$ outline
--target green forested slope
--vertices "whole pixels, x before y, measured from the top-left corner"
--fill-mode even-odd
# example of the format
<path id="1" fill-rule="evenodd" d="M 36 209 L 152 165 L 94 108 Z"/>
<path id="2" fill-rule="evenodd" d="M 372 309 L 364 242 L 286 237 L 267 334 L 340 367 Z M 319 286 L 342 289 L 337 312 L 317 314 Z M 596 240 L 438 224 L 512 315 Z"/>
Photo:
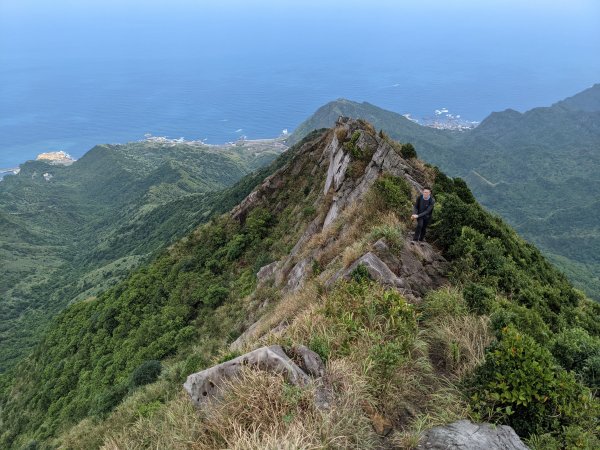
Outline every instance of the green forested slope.
<path id="1" fill-rule="evenodd" d="M 503 217 L 527 239 L 535 244 L 564 271 L 577 286 L 600 301 L 600 221 L 597 216 L 600 199 L 600 83 L 582 92 L 550 107 L 538 108 L 522 113 L 512 110 L 493 113 L 474 129 L 461 132 L 434 129 L 417 125 L 400 115 L 369 104 L 340 100 L 325 105 L 297 129 L 291 137 L 292 142 L 310 129 L 331 126 L 339 114 L 365 118 L 397 140 L 414 144 L 420 157 L 454 176 L 459 176 L 467 180 L 477 198 L 482 204 Z"/>
<path id="2" fill-rule="evenodd" d="M 227 302 L 231 315 L 222 317 L 221 330 L 241 319 L 242 310 L 235 300 L 254 289 L 256 270 L 275 255 L 289 250 L 289 243 L 307 218 L 300 210 L 299 221 L 289 219 L 298 213 L 290 196 L 304 199 L 305 193 L 292 188 L 298 180 L 288 179 L 289 186 L 279 195 L 287 207 L 281 212 L 281 222 L 267 209 L 256 210 L 243 227 L 231 220 L 219 219 L 194 232 L 170 249 L 163 251 L 151 264 L 136 271 L 125 280 L 95 298 L 74 303 L 58 316 L 35 351 L 2 379 L 2 423 L 6 426 L 1 445 L 9 446 L 15 436 L 23 433 L 46 439 L 62 428 L 90 415 L 102 416 L 110 411 L 127 393 L 131 372 L 144 361 L 168 357 L 197 338 L 200 327 L 215 330 L 215 309 Z M 213 195 L 210 205 L 215 212 L 229 209 L 239 202 L 264 178 L 285 163 L 293 154 L 293 148 L 269 166 L 243 179 L 233 187 Z M 210 333 L 219 342 L 229 334 Z M 45 386 L 40 389 L 32 389 L 39 381 Z M 235 335 L 236 329 L 232 328 L 226 332 Z M 276 236 L 271 228 L 275 226 L 278 230 Z M 34 367 L 45 367 L 40 372 Z"/>
<path id="3" fill-rule="evenodd" d="M 5 177 L 0 183 L 0 325 L 0 372 L 8 368 L 33 345 L 40 330 L 51 317 L 71 302 L 93 296 L 113 285 L 152 253 L 204 220 L 221 206 L 212 194 L 232 184 L 245 175 L 275 158 L 283 148 L 278 142 L 244 143 L 219 147 L 182 143 L 162 143 L 145 141 L 121 145 L 98 145 L 69 167 L 61 166 L 42 161 L 30 161 L 22 165 L 19 175 Z"/>

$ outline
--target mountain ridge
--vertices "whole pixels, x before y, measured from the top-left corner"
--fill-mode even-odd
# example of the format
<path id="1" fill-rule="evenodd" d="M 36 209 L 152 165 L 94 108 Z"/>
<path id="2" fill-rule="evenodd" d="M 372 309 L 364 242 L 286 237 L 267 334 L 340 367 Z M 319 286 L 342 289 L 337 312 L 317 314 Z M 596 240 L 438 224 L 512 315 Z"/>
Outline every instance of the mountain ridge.
<path id="1" fill-rule="evenodd" d="M 341 103 L 331 102 L 323 106 L 292 133 L 292 141 L 312 127 L 329 126 L 330 116 L 339 112 L 354 117 L 369 117 L 376 128 L 383 130 L 393 138 L 402 142 L 411 142 L 425 160 L 440 167 L 448 174 L 461 177 L 468 181 L 478 199 L 483 205 L 500 214 L 528 239 L 535 243 L 564 270 L 568 272 L 575 283 L 596 299 L 600 299 L 600 261 L 590 253 L 600 253 L 600 230 L 595 226 L 588 228 L 564 215 L 562 223 L 540 225 L 540 218 L 546 217 L 549 211 L 564 210 L 577 197 L 590 198 L 593 205 L 600 194 L 600 180 L 598 176 L 600 165 L 600 114 L 592 107 L 600 89 L 600 83 L 576 95 L 571 107 L 565 108 L 559 101 L 552 106 L 535 108 L 523 113 L 510 109 L 492 113 L 474 129 L 460 131 L 438 130 L 418 125 L 398 114 L 370 105 L 345 100 Z M 589 208 L 588 214 L 595 217 L 595 209 Z M 528 201 L 532 195 L 536 202 Z M 579 109 L 578 104 L 588 105 Z"/>
<path id="2" fill-rule="evenodd" d="M 343 119 L 332 129 L 314 132 L 239 191 L 239 205 L 192 231 L 148 264 L 94 300 L 76 303 L 59 315 L 35 352 L 18 366 L 19 379 L 3 379 L 0 415 L 7 428 L 0 442 L 8 448 L 32 443 L 43 448 L 142 448 L 149 443 L 160 448 L 269 448 L 284 442 L 338 448 L 387 448 L 416 446 L 424 429 L 466 418 L 511 425 L 535 450 L 578 442 L 595 446 L 599 405 L 591 390 L 596 388 L 592 363 L 600 350 L 600 305 L 587 300 L 531 245 L 477 203 L 463 179 L 452 179 L 418 159 L 402 157 L 402 146 L 364 121 Z M 303 345 L 325 360 L 325 376 L 303 387 L 290 384 L 282 376 L 248 368 L 204 411 L 195 409 L 180 389 L 187 375 L 239 356 L 242 350 L 276 344 L 286 348 Z M 428 240 L 423 246 L 410 243 L 412 200 L 424 184 L 432 185 L 437 202 Z M 313 394 L 322 382 L 330 409 L 320 409 Z M 578 348 L 577 361 L 569 357 Z"/>

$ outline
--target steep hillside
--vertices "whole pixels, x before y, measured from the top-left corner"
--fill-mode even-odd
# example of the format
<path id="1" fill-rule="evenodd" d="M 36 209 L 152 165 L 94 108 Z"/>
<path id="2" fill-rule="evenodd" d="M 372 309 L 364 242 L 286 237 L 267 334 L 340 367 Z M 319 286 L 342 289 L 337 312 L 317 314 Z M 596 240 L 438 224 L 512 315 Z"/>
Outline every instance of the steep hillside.
<path id="1" fill-rule="evenodd" d="M 600 84 L 549 107 L 538 108 L 522 113 L 512 110 L 493 113 L 474 129 L 460 132 L 433 129 L 417 125 L 402 116 L 369 104 L 340 100 L 325 105 L 297 129 L 291 137 L 292 142 L 310 129 L 331 126 L 337 114 L 366 118 L 395 139 L 414 144 L 420 157 L 437 166 L 452 176 L 460 176 L 469 183 L 478 201 L 503 217 L 527 239 L 535 244 L 576 283 L 578 287 L 600 301 L 600 221 L 598 215 L 600 196 L 600 110 L 598 103 Z M 586 205 L 582 209 L 579 201 Z"/>
<path id="2" fill-rule="evenodd" d="M 600 111 L 600 82 L 591 87 L 575 95 L 556 103 L 553 106 L 562 108 L 573 111 L 581 111 L 596 112 Z"/>
<path id="3" fill-rule="evenodd" d="M 223 448 L 414 448 L 427 428 L 464 419 L 510 424 L 534 449 L 598 445 L 598 376 L 600 352 L 600 306 L 583 297 L 532 245 L 523 241 L 506 224 L 479 206 L 463 180 L 450 178 L 418 160 L 402 158 L 399 145 L 364 121 L 340 119 L 333 129 L 314 133 L 276 162 L 280 167 L 229 212 L 198 228 L 153 261 L 95 299 L 74 304 L 59 315 L 31 356 L 20 363 L 14 376 L 4 379 L 0 417 L 3 425 L 0 446 L 7 448 L 125 449 L 144 448 L 196 449 Z M 201 391 L 193 400 L 203 405 L 197 411 L 181 385 L 191 373 L 228 361 L 246 363 L 230 380 L 213 379 L 217 397 L 205 402 Z M 427 244 L 411 244 L 411 200 L 426 185 L 432 185 L 437 204 Z M 267 345 L 278 345 L 274 358 L 305 367 L 294 376 L 257 369 L 243 353 Z M 309 355 L 316 365 L 310 371 L 302 355 Z"/>
<path id="4" fill-rule="evenodd" d="M 0 267 L 0 372 L 12 367 L 17 359 L 28 352 L 36 339 L 39 332 L 55 314 L 71 302 L 94 296 L 113 285 L 153 252 L 189 231 L 215 212 L 223 212 L 213 193 L 229 186 L 250 172 L 272 160 L 286 148 L 278 141 L 246 142 L 225 146 L 208 146 L 192 143 L 144 141 L 122 145 L 99 145 L 90 150 L 79 160 L 67 167 L 44 161 L 30 161 L 22 165 L 19 175 L 5 177 L 0 183 Z"/>

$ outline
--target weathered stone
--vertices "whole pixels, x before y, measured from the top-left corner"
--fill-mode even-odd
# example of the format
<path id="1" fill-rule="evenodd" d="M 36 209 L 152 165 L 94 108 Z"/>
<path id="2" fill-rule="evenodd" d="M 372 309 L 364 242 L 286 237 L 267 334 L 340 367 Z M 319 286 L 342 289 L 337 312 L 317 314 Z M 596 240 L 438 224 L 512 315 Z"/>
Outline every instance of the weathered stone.
<path id="1" fill-rule="evenodd" d="M 306 373 L 316 378 L 324 376 L 325 372 L 325 366 L 320 356 L 315 352 L 303 345 L 297 345 L 292 347 L 290 352 L 302 370 Z"/>
<path id="2" fill-rule="evenodd" d="M 321 384 L 316 386 L 314 399 L 316 407 L 321 410 L 326 410 L 330 409 L 334 398 L 334 395 L 330 387 Z"/>
<path id="3" fill-rule="evenodd" d="M 486 423 L 480 424 L 475 424 L 467 420 L 462 420 L 446 426 L 435 427 L 425 432 L 421 439 L 417 448 L 421 449 L 436 450 L 462 450 L 466 449 L 473 450 L 528 450 L 515 432 L 511 427 L 502 425 L 496 426 Z"/>
<path id="4" fill-rule="evenodd" d="M 399 276 L 408 284 L 415 295 L 420 296 L 424 295 L 428 290 L 435 289 L 446 283 L 446 274 L 448 267 L 448 262 L 428 243 L 413 243 L 409 235 L 400 254 L 400 265 Z"/>
<path id="5" fill-rule="evenodd" d="M 210 398 L 216 395 L 220 386 L 224 380 L 237 376 L 243 366 L 253 366 L 259 369 L 283 374 L 290 383 L 296 385 L 304 385 L 309 381 L 309 377 L 288 357 L 279 345 L 260 348 L 231 360 L 194 374 L 188 376 L 183 386 L 190 396 L 194 404 L 200 407 Z"/>
<path id="6" fill-rule="evenodd" d="M 257 277 L 258 283 L 263 283 L 267 280 L 274 277 L 276 271 L 280 262 L 276 261 L 271 263 L 260 268 L 257 273 Z"/>
<path id="7" fill-rule="evenodd" d="M 309 263 L 312 259 L 307 257 L 301 260 L 293 267 L 288 276 L 288 280 L 286 286 L 287 289 L 293 292 L 297 290 L 303 286 L 306 275 L 309 268 Z"/>
<path id="8" fill-rule="evenodd" d="M 350 155 L 345 153 L 343 147 L 338 140 L 336 135 L 334 134 L 332 139 L 325 151 L 329 156 L 329 163 L 326 181 L 324 188 L 324 194 L 326 194 L 333 185 L 334 190 L 337 190 L 341 184 L 344 178 L 346 170 L 350 160 Z"/>
<path id="9" fill-rule="evenodd" d="M 365 266 L 368 272 L 373 279 L 386 286 L 401 288 L 405 287 L 404 281 L 394 274 L 386 264 L 377 256 L 373 252 L 368 252 L 358 259 L 344 271 L 335 275 L 328 281 L 327 285 L 330 285 L 341 277 L 345 278 L 349 278 L 352 272 L 361 264 Z"/>
<path id="10" fill-rule="evenodd" d="M 376 251 L 380 253 L 389 253 L 390 249 L 386 242 L 381 238 L 373 244 L 373 249 Z"/>

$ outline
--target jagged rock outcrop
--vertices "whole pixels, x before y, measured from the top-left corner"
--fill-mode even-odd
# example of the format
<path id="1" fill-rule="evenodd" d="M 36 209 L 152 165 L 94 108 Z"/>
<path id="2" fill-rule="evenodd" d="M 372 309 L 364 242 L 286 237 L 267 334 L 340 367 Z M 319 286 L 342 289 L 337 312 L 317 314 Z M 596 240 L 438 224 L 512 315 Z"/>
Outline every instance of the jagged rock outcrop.
<path id="1" fill-rule="evenodd" d="M 417 448 L 427 450 L 528 450 L 512 428 L 508 426 L 497 426 L 485 423 L 481 424 L 476 424 L 466 420 L 461 420 L 449 425 L 432 428 L 424 433 Z"/>
<path id="2" fill-rule="evenodd" d="M 333 222 L 345 208 L 363 196 L 379 176 L 384 172 L 403 177 L 414 186 L 417 191 L 422 191 L 422 185 L 417 179 L 417 172 L 396 151 L 385 139 L 380 138 L 361 129 L 361 124 L 356 120 L 340 117 L 336 123 L 336 131 L 330 143 L 326 148 L 322 157 L 322 161 L 329 160 L 328 175 L 324 191 L 325 195 L 332 187 L 334 192 L 332 203 L 324 221 L 323 227 L 327 226 Z M 350 159 L 349 153 L 338 140 L 337 136 L 345 132 L 348 139 L 357 129 L 361 133 L 355 144 L 361 151 L 374 154 L 366 167 L 363 175 L 356 179 L 347 176 L 347 171 Z"/>
<path id="3" fill-rule="evenodd" d="M 257 280 L 258 284 L 266 283 L 265 282 L 270 279 L 273 279 L 278 267 L 279 262 L 275 261 L 260 268 L 257 274 Z"/>
<path id="4" fill-rule="evenodd" d="M 401 279 L 377 256 L 373 252 L 368 252 L 359 258 L 346 269 L 340 271 L 334 275 L 331 279 L 327 281 L 326 285 L 330 286 L 340 278 L 350 278 L 351 274 L 359 265 L 363 265 L 366 269 L 371 277 L 373 279 L 386 286 L 396 287 L 401 289 L 405 287 L 405 282 Z"/>
<path id="5" fill-rule="evenodd" d="M 289 383 L 298 386 L 306 386 L 311 380 L 315 381 L 314 401 L 317 408 L 324 410 L 329 408 L 333 399 L 333 393 L 331 387 L 324 380 L 325 366 L 319 355 L 303 345 L 297 345 L 289 349 L 288 355 L 280 345 L 274 345 L 259 348 L 229 361 L 222 363 L 200 372 L 189 375 L 183 386 L 189 395 L 195 406 L 202 407 L 222 392 L 224 381 L 238 376 L 243 367 L 249 366 L 262 370 L 283 374 Z"/>
<path id="6" fill-rule="evenodd" d="M 230 379 L 238 375 L 243 366 L 252 366 L 259 369 L 283 374 L 290 383 L 296 385 L 306 385 L 309 381 L 309 377 L 284 351 L 279 345 L 262 347 L 238 357 L 197 373 L 189 375 L 183 386 L 190 396 L 194 404 L 199 407 L 218 394 L 219 388 L 222 384 L 223 380 Z"/>
<path id="7" fill-rule="evenodd" d="M 257 272 L 258 286 L 269 282 L 283 294 L 296 292 L 304 286 L 306 279 L 313 275 L 313 263 L 337 241 L 336 232 L 318 248 L 307 249 L 307 245 L 316 234 L 325 232 L 347 208 L 364 199 L 367 192 L 382 173 L 386 173 L 405 178 L 417 192 L 427 181 L 423 172 L 415 168 L 414 164 L 404 159 L 388 140 L 379 136 L 362 121 L 340 117 L 334 128 L 317 139 L 304 144 L 290 162 L 265 180 L 259 187 L 232 211 L 232 218 L 243 221 L 252 208 L 276 196 L 278 189 L 285 184 L 285 180 L 297 176 L 301 168 L 316 180 L 321 179 L 323 184 L 313 205 L 320 212 L 307 224 L 287 256 L 263 267 Z M 380 240 L 373 245 L 371 251 L 364 254 L 345 269 L 338 270 L 332 277 L 321 279 L 328 286 L 341 277 L 348 278 L 350 273 L 360 264 L 365 264 L 372 278 L 388 286 L 398 289 L 409 301 L 418 302 L 428 290 L 437 288 L 446 282 L 447 261 L 430 245 L 413 246 L 408 239 L 403 247 L 391 249 L 384 240 Z M 351 154 L 345 144 L 350 140 L 363 153 L 372 155 L 361 173 L 347 173 Z M 240 349 L 252 338 L 256 338 L 259 313 L 247 318 L 246 329 L 232 345 L 233 349 Z M 275 210 L 284 206 L 276 201 Z"/>
<path id="8" fill-rule="evenodd" d="M 394 274 L 398 276 L 404 283 L 404 291 L 420 299 L 428 290 L 439 288 L 447 282 L 446 275 L 448 268 L 448 263 L 445 258 L 428 243 L 424 242 L 420 243 L 413 242 L 409 233 L 400 252 L 391 250 L 385 241 L 381 239 L 373 244 L 373 250 Z"/>

